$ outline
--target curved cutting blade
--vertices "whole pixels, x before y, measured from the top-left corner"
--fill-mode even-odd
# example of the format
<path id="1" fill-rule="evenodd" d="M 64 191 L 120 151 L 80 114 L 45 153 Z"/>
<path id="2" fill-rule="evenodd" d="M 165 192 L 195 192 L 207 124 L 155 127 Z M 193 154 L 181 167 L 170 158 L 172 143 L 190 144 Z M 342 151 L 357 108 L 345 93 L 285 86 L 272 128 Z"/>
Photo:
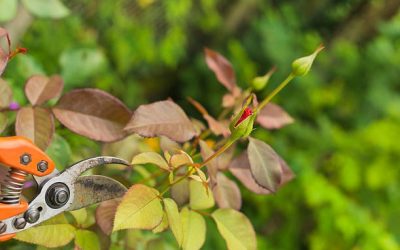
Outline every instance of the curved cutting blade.
<path id="1" fill-rule="evenodd" d="M 126 193 L 127 188 L 119 182 L 111 178 L 105 176 L 95 175 L 90 176 L 83 176 L 77 178 L 74 186 L 75 192 L 74 200 L 72 202 L 71 206 L 67 209 L 68 211 L 75 210 L 94 204 L 104 201 L 116 198 L 121 197 Z"/>

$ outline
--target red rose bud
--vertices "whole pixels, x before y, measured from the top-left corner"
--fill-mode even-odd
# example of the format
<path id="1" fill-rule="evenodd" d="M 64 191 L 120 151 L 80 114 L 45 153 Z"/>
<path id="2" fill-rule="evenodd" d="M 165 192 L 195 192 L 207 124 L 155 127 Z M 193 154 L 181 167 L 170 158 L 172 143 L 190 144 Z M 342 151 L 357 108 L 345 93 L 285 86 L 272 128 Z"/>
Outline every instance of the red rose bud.
<path id="1" fill-rule="evenodd" d="M 252 109 L 247 106 L 247 107 L 243 108 L 241 112 L 233 119 L 229 127 L 231 132 L 230 139 L 231 141 L 235 141 L 241 138 L 245 138 L 245 137 L 249 136 L 253 129 L 254 122 L 256 117 L 256 115 L 252 110 Z"/>
<path id="2" fill-rule="evenodd" d="M 236 122 L 235 127 L 236 127 L 244 120 L 248 117 L 253 114 L 253 112 L 251 108 L 247 107 L 246 107 L 244 111 L 238 121 Z"/>

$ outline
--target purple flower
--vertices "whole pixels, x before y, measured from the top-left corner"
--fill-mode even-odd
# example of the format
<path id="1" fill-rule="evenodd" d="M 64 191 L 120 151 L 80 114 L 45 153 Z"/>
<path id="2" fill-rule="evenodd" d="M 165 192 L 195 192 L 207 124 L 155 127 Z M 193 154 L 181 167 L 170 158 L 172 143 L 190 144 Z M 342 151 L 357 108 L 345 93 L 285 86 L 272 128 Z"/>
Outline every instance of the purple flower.
<path id="1" fill-rule="evenodd" d="M 11 102 L 9 106 L 9 109 L 13 111 L 15 111 L 19 109 L 20 107 L 20 105 L 16 102 Z"/>

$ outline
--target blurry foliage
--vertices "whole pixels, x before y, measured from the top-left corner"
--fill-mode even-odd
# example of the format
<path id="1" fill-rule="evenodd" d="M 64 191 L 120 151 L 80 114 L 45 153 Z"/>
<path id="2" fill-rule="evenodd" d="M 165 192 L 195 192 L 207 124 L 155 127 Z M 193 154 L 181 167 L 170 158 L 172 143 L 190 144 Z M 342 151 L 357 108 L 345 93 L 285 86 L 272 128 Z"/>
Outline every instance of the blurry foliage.
<path id="1" fill-rule="evenodd" d="M 283 129 L 278 133 L 255 130 L 256 137 L 267 141 L 285 157 L 298 177 L 274 196 L 254 196 L 243 190 L 244 205 L 242 209 L 256 227 L 259 249 L 399 249 L 400 226 L 397 222 L 400 211 L 400 173 L 399 168 L 400 148 L 397 142 L 400 132 L 399 60 L 400 56 L 400 13 L 383 18 L 367 19 L 362 15 L 365 6 L 377 7 L 397 1 L 328 0 L 318 1 L 228 1 L 224 0 L 114 1 L 76 0 L 65 2 L 71 13 L 68 17 L 55 21 L 51 19 L 35 19 L 21 40 L 21 44 L 30 49 L 30 53 L 11 61 L 4 76 L 11 84 L 17 101 L 24 102 L 22 87 L 26 78 L 33 73 L 43 72 L 49 74 L 61 72 L 66 81 L 66 89 L 78 87 L 99 87 L 119 97 L 132 108 L 143 102 L 171 96 L 179 102 L 189 95 L 200 101 L 212 115 L 217 113 L 223 89 L 207 71 L 203 60 L 202 47 L 207 46 L 220 51 L 231 60 L 238 73 L 238 83 L 244 87 L 256 73 L 262 76 L 275 63 L 278 69 L 267 89 L 273 88 L 275 81 L 288 73 L 291 60 L 306 51 L 310 51 L 322 42 L 328 47 L 307 77 L 299 79 L 276 99 L 295 118 L 296 123 Z M 99 154 L 100 150 L 97 145 L 84 138 L 66 131 L 60 135 L 70 144 L 73 159 Z M 215 233 L 216 225 L 207 222 L 208 233 L 204 249 L 219 249 L 224 247 L 224 241 Z M 364 25 L 353 31 L 358 33 L 369 32 L 365 39 L 359 40 L 346 37 L 345 26 L 358 18 Z M 131 240 L 141 242 L 150 241 L 152 245 L 163 244 L 151 239 L 151 233 L 132 232 Z M 80 62 L 70 63 L 71 58 L 79 58 L 85 62 L 81 71 Z M 11 249 L 28 249 L 28 246 L 15 246 Z M 366 26 L 375 27 L 371 33 Z"/>

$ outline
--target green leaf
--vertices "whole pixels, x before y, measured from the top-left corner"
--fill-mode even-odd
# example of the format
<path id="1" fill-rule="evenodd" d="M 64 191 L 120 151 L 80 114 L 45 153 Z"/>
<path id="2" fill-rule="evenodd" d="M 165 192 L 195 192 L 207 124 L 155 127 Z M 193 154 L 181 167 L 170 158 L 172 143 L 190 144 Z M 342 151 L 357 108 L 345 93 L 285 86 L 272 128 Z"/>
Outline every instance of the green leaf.
<path id="1" fill-rule="evenodd" d="M 72 226 L 68 224 L 68 222 L 63 214 L 61 214 L 37 226 L 31 228 L 27 230 L 17 233 L 15 239 L 33 244 L 39 245 L 51 248 L 65 246 L 75 237 L 75 233 L 76 229 Z"/>
<path id="2" fill-rule="evenodd" d="M 179 212 L 178 207 L 174 200 L 173 200 L 169 198 L 165 198 L 167 199 L 163 199 L 166 214 L 167 214 L 169 225 L 172 231 L 179 246 L 180 247 L 182 246 L 183 240 L 183 231 L 181 218 Z"/>
<path id="3" fill-rule="evenodd" d="M 14 18 L 17 12 L 18 3 L 17 0 L 0 0 L 0 22 L 5 22 L 9 21 Z"/>
<path id="4" fill-rule="evenodd" d="M 195 212 L 190 210 L 186 207 L 184 207 L 181 212 L 181 217 L 183 229 L 183 242 L 182 249 L 193 250 L 200 249 L 203 245 L 205 241 L 206 235 L 206 224 L 204 218 L 199 214 Z"/>
<path id="5" fill-rule="evenodd" d="M 71 155 L 72 153 L 71 148 L 67 141 L 64 138 L 57 134 L 54 134 L 53 138 L 49 146 L 46 151 L 46 154 L 55 162 L 57 169 L 61 171 L 65 169 L 69 164 L 71 159 Z"/>
<path id="6" fill-rule="evenodd" d="M 101 72 L 106 68 L 107 64 L 106 58 L 104 54 L 100 50 L 96 49 L 81 48 L 79 49 L 69 49 L 63 52 L 60 58 L 60 63 L 62 71 L 62 77 L 67 84 L 71 85 L 76 86 L 85 82 L 88 78 L 92 77 Z"/>
<path id="7" fill-rule="evenodd" d="M 256 182 L 261 186 L 273 192 L 276 191 L 281 181 L 282 175 L 280 159 L 276 152 L 272 149 L 269 145 L 262 141 L 251 137 L 248 147 L 248 154 L 252 175 Z"/>
<path id="8" fill-rule="evenodd" d="M 59 0 L 22 0 L 22 2 L 27 9 L 33 14 L 39 17 L 58 18 L 62 18 L 67 16 L 70 12 L 68 8 Z"/>
<path id="9" fill-rule="evenodd" d="M 119 206 L 118 206 L 115 218 L 113 231 L 124 229 L 153 229 L 161 223 L 163 215 L 163 211 L 161 203 L 159 196 L 159 192 L 155 189 L 140 184 L 136 184 L 131 187 L 124 196 Z"/>
<path id="10" fill-rule="evenodd" d="M 158 166 L 163 169 L 168 170 L 169 170 L 169 167 L 167 163 L 163 157 L 157 153 L 153 152 L 144 152 L 133 157 L 132 164 L 134 165 L 141 164 L 145 164 L 150 163 Z"/>
<path id="11" fill-rule="evenodd" d="M 211 190 L 207 187 L 206 187 L 200 182 L 192 180 L 189 181 L 190 197 L 190 207 L 193 209 L 205 209 L 213 207 L 215 203 Z"/>
<path id="12" fill-rule="evenodd" d="M 252 225 L 248 219 L 245 215 L 233 209 L 226 208 L 224 209 L 219 209 L 212 213 L 212 217 L 215 221 L 217 225 L 219 231 L 226 242 L 229 250 L 253 250 L 257 249 L 256 235 Z"/>
<path id="13" fill-rule="evenodd" d="M 96 250 L 101 249 L 100 246 L 100 242 L 98 237 L 94 232 L 87 230 L 78 230 L 76 231 L 75 242 L 75 246 L 82 250 Z"/>
<path id="14" fill-rule="evenodd" d="M 81 208 L 83 209 L 73 210 L 75 211 L 70 211 L 70 212 L 73 216 L 77 224 L 80 225 L 84 224 L 87 218 L 87 213 L 86 208 Z"/>

